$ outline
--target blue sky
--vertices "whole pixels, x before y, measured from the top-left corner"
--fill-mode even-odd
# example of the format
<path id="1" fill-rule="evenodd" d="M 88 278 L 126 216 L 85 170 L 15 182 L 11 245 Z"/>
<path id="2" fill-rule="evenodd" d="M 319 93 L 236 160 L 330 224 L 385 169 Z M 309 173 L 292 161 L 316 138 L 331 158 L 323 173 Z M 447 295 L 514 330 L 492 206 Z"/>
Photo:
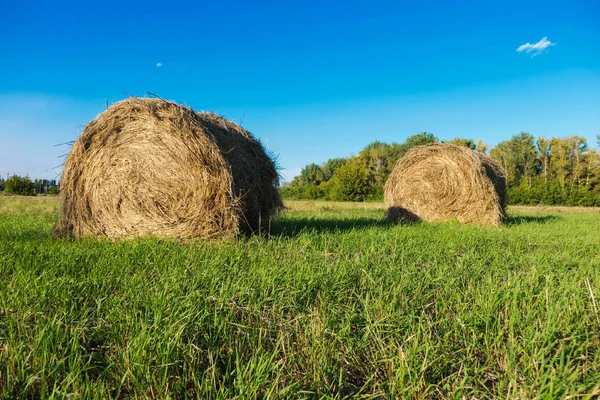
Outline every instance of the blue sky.
<path id="1" fill-rule="evenodd" d="M 53 2 L 5 0 L 0 3 L 0 173 L 28 174 L 32 177 L 53 177 L 60 173 L 61 156 L 69 147 L 53 145 L 76 139 L 84 125 L 105 109 L 106 101 L 115 102 L 129 95 L 143 96 L 148 92 L 203 110 L 213 111 L 237 122 L 263 140 L 270 150 L 278 154 L 283 176 L 289 179 L 308 163 L 355 154 L 373 140 L 400 142 L 416 132 L 427 131 L 447 140 L 457 136 L 483 140 L 493 145 L 521 131 L 547 137 L 577 134 L 586 137 L 595 148 L 600 126 L 600 6 L 596 0 L 547 1 L 369 1 L 264 1 L 128 2 Z"/>

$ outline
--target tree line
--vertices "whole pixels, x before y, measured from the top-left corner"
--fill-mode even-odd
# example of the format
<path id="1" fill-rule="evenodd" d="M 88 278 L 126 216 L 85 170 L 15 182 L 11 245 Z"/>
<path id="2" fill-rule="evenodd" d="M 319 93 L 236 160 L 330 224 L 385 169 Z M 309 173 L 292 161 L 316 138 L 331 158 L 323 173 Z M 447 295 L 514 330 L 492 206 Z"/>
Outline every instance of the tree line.
<path id="1" fill-rule="evenodd" d="M 527 132 L 522 132 L 490 149 L 481 139 L 476 142 L 472 139 L 456 138 L 448 142 L 487 154 L 499 164 L 506 173 L 509 204 L 537 204 L 581 206 L 600 206 L 600 152 L 590 148 L 585 138 L 578 136 L 555 138 L 536 138 Z M 424 132 L 408 137 L 404 143 L 385 143 L 377 141 L 370 143 L 356 155 L 345 158 L 333 158 L 319 165 L 312 163 L 304 167 L 299 175 L 290 182 L 282 185 L 281 192 L 285 198 L 298 199 L 317 199 L 343 201 L 355 201 L 382 200 L 384 184 L 396 163 L 411 147 L 441 141 L 431 133 Z M 600 135 L 596 138 L 600 145 Z"/>
<path id="2" fill-rule="evenodd" d="M 34 196 L 38 194 L 58 194 L 58 185 L 56 180 L 40 179 L 31 180 L 28 176 L 10 175 L 5 178 L 0 178 L 0 192 L 3 192 L 7 194 L 11 194 L 29 196 Z"/>

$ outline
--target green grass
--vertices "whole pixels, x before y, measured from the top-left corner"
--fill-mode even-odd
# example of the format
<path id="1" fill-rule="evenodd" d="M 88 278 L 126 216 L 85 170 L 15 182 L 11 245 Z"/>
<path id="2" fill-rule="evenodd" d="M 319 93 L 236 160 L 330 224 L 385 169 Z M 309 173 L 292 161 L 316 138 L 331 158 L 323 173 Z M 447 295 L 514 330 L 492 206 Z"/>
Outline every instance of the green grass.
<path id="1" fill-rule="evenodd" d="M 499 229 L 445 224 L 390 225 L 382 221 L 381 204 L 356 204 L 289 202 L 290 209 L 272 224 L 269 237 L 252 237 L 216 243 L 181 243 L 152 239 L 123 242 L 53 239 L 52 229 L 57 217 L 57 198 L 0 198 L 0 398 L 264 398 L 567 398 L 592 398 L 600 394 L 600 210 L 514 208 L 506 226 Z"/>

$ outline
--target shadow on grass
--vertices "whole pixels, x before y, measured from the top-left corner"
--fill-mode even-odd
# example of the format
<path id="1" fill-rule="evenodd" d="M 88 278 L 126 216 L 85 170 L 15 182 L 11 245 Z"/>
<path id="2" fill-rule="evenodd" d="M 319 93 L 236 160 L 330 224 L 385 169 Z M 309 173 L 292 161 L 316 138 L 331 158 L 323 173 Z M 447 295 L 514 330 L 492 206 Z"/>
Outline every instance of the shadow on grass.
<path id="1" fill-rule="evenodd" d="M 304 217 L 285 219 L 275 219 L 270 228 L 270 236 L 293 237 L 302 232 L 330 233 L 375 228 L 386 229 L 399 224 L 406 225 L 411 225 L 420 222 L 419 218 L 406 210 L 393 207 L 386 211 L 386 215 L 381 218 L 359 217 L 348 218 Z"/>
<path id="2" fill-rule="evenodd" d="M 0 233 L 0 241 L 6 240 L 17 241 L 34 241 L 46 239 L 54 237 L 52 231 L 28 229 L 29 230 L 19 230 L 15 229 L 14 231 L 6 230 Z"/>
<path id="3" fill-rule="evenodd" d="M 294 237 L 303 232 L 329 233 L 340 232 L 373 228 L 387 228 L 396 224 L 383 219 L 361 217 L 345 219 L 319 218 L 308 218 L 304 217 L 302 218 L 278 219 L 272 222 L 270 229 L 270 236 L 290 237 Z"/>
<path id="4" fill-rule="evenodd" d="M 518 215 L 516 216 L 508 216 L 505 221 L 505 225 L 507 226 L 525 224 L 533 224 L 531 223 L 542 224 L 557 221 L 563 219 L 560 217 L 555 215 L 533 216 L 526 216 Z"/>
<path id="5" fill-rule="evenodd" d="M 306 232 L 327 233 L 343 232 L 373 228 L 386 229 L 398 225 L 410 226 L 419 223 L 419 219 L 412 216 L 413 215 L 392 215 L 392 220 L 385 218 L 375 218 L 361 217 L 344 219 L 342 218 L 313 218 L 307 217 L 284 219 L 277 219 L 272 222 L 269 232 L 269 236 L 274 237 L 294 237 Z M 508 216 L 503 225 L 508 226 L 527 224 L 543 224 L 557 221 L 563 218 L 554 215 L 534 216 L 519 216 Z"/>

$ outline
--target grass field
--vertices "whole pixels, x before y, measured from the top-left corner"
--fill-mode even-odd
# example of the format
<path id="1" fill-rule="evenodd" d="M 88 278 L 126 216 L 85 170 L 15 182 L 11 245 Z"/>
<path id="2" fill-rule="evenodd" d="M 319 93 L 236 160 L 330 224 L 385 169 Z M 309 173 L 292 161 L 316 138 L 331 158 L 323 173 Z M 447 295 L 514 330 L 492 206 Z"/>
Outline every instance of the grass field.
<path id="1" fill-rule="evenodd" d="M 595 398 L 600 392 L 600 209 L 514 208 L 506 225 L 500 229 L 444 224 L 389 225 L 383 221 L 382 205 L 305 202 L 288 202 L 289 210 L 272 223 L 265 237 L 243 238 L 216 243 L 181 243 L 152 239 L 124 242 L 54 239 L 51 232 L 57 218 L 57 199 L 52 197 L 24 198 L 0 197 L 0 398 L 265 398 Z"/>

